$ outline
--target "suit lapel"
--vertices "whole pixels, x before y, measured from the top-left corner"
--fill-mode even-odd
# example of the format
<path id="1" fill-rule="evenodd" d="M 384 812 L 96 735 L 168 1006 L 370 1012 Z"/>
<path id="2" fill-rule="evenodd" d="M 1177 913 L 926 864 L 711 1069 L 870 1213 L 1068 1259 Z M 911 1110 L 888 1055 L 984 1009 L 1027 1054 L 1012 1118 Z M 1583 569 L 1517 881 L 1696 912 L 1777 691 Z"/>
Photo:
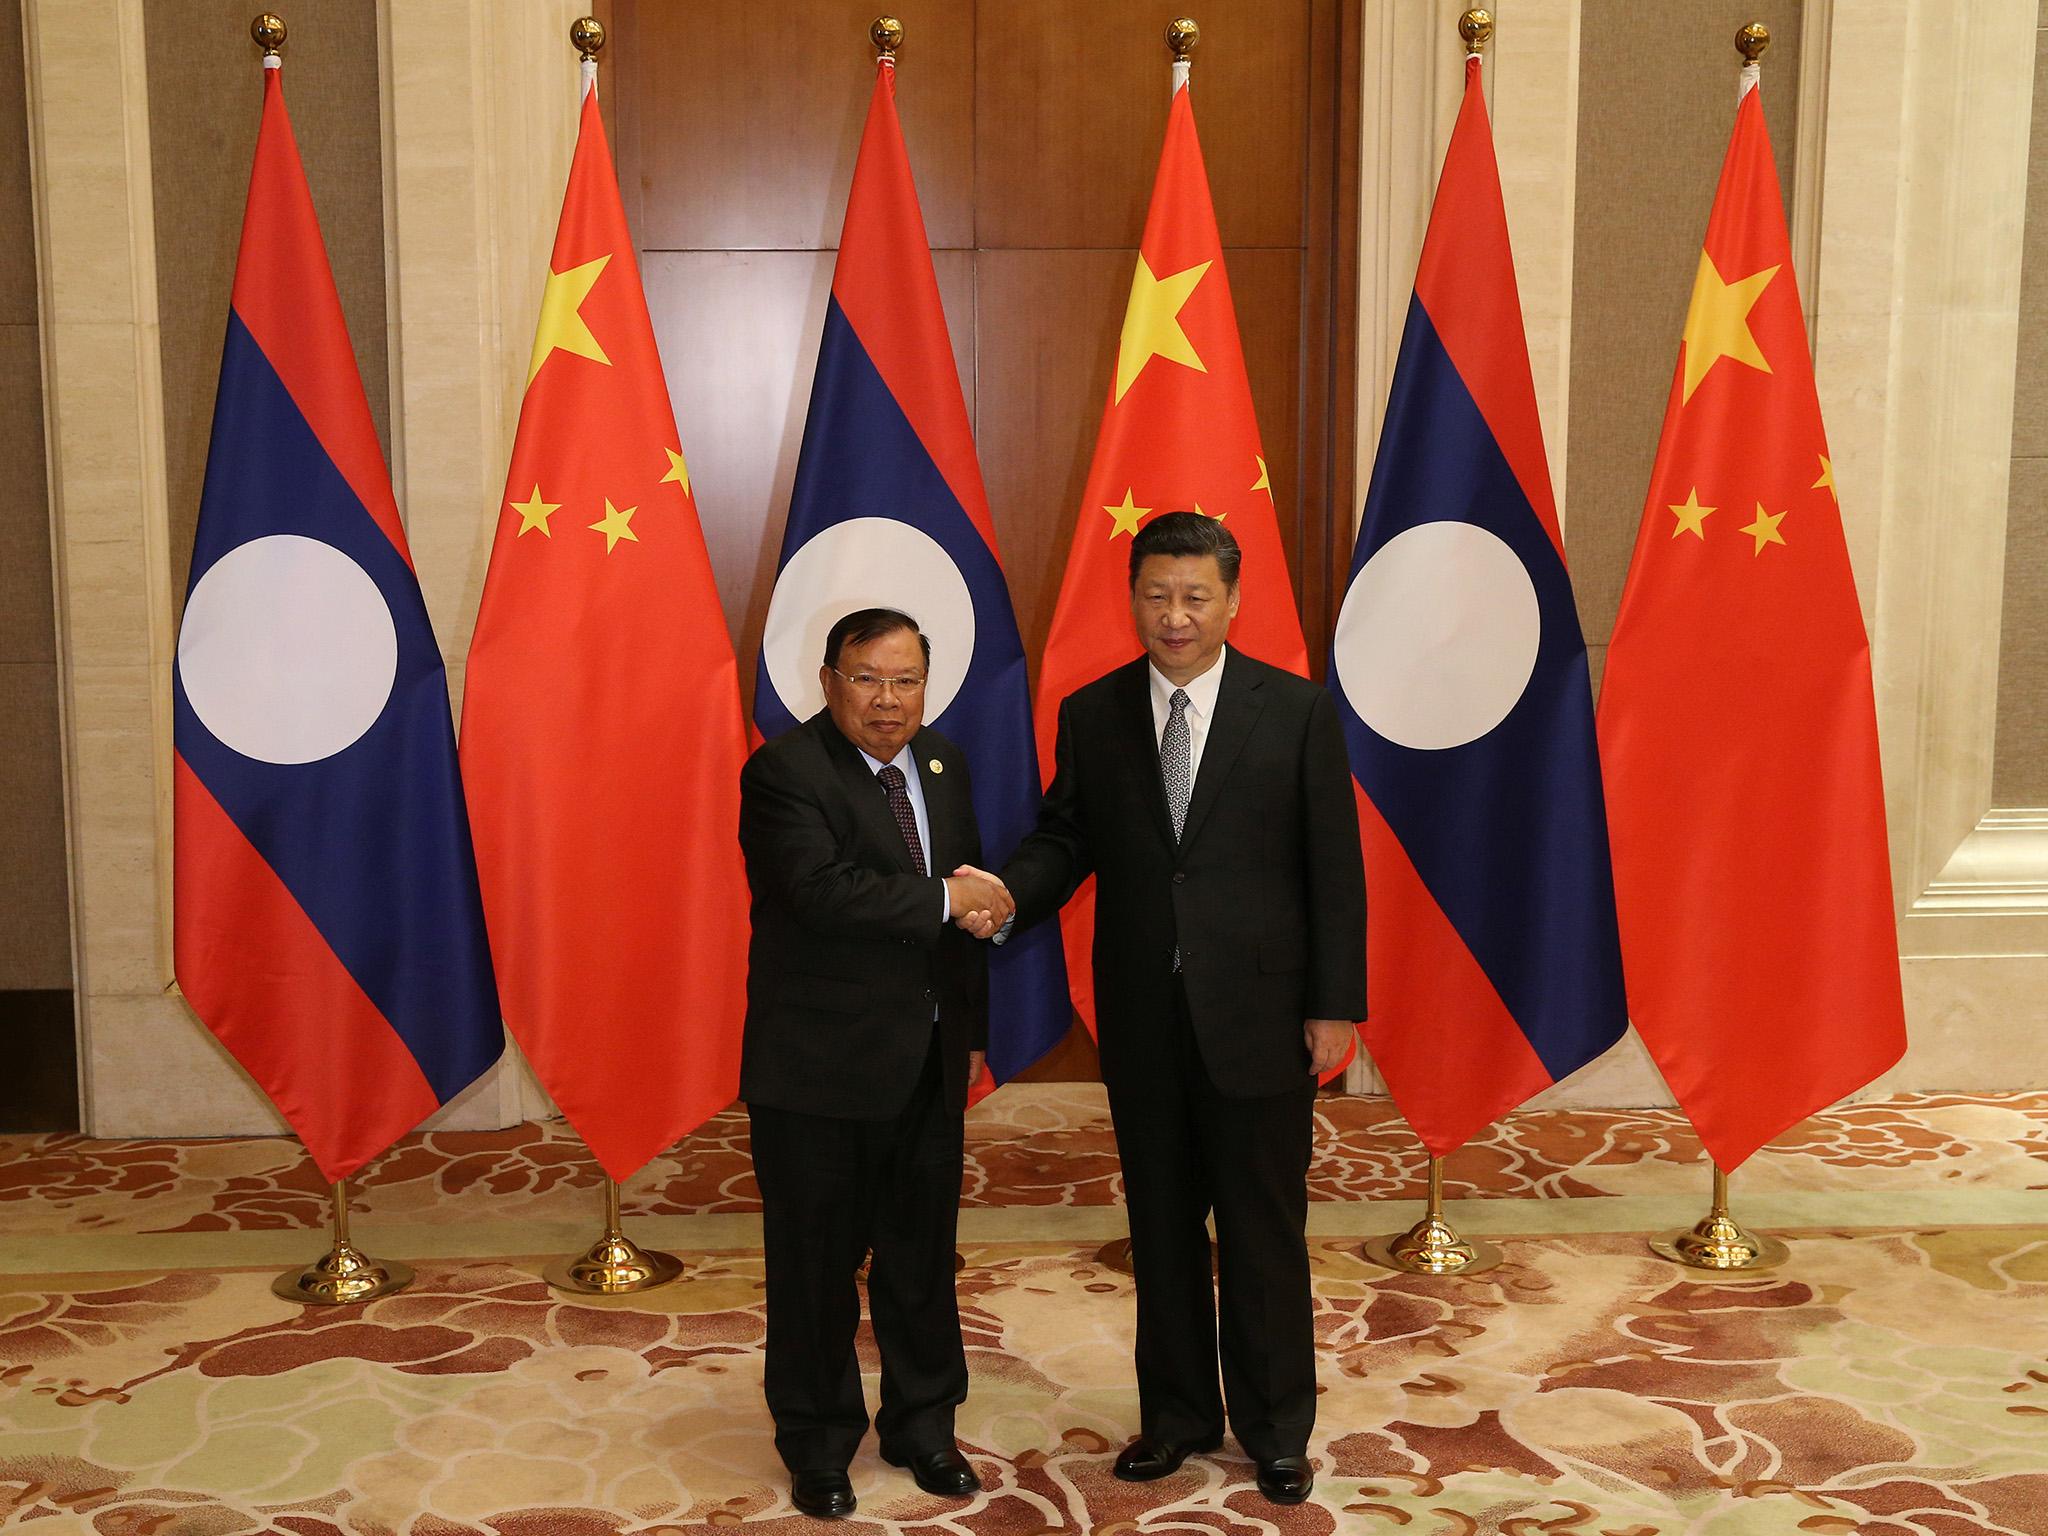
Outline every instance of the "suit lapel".
<path id="1" fill-rule="evenodd" d="M 1123 670 L 1117 683 L 1118 707 L 1116 713 L 1124 738 L 1118 746 L 1129 755 L 1140 783 L 1140 793 L 1157 831 L 1170 849 L 1175 844 L 1159 761 L 1159 745 L 1152 710 L 1149 661 L 1143 657 Z"/>
<path id="2" fill-rule="evenodd" d="M 1234 651 L 1227 651 L 1215 712 L 1206 736 L 1200 765 L 1192 791 L 1181 841 L 1183 847 L 1191 843 L 1198 834 L 1205 819 L 1219 797 L 1222 785 L 1253 729 L 1263 706 L 1259 684 L 1263 681 Z"/>
<path id="3" fill-rule="evenodd" d="M 925 802 L 934 876 L 944 876 L 968 861 L 969 843 L 962 834 L 962 798 L 957 790 L 962 777 L 948 760 L 948 754 L 938 751 L 927 734 L 921 733 L 912 746 Z M 939 771 L 934 771 L 933 763 L 943 764 Z"/>
<path id="4" fill-rule="evenodd" d="M 815 717 L 820 741 L 854 807 L 856 820 L 865 840 L 904 873 L 916 873 L 910 851 L 888 806 L 886 793 L 854 745 L 832 723 L 827 713 Z"/>

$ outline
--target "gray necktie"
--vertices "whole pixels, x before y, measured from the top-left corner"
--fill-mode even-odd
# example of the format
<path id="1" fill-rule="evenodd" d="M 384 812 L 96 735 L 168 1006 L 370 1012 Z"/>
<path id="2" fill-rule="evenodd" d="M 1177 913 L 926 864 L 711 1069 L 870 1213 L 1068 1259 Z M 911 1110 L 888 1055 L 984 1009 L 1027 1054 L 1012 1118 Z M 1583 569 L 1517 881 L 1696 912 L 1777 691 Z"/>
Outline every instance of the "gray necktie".
<path id="1" fill-rule="evenodd" d="M 1176 843 L 1182 836 L 1192 788 L 1191 754 L 1191 738 L 1186 716 L 1189 697 L 1183 689 L 1176 689 L 1170 697 L 1170 713 L 1160 740 L 1160 758 L 1161 770 Z M 1177 973 L 1182 970 L 1182 955 L 1176 944 L 1172 960 L 1172 970 Z"/>
<path id="2" fill-rule="evenodd" d="M 1176 842 L 1181 839 L 1192 789 L 1191 738 L 1186 713 L 1190 699 L 1184 689 L 1175 689 L 1170 699 L 1170 713 L 1160 739 L 1160 766 Z"/>

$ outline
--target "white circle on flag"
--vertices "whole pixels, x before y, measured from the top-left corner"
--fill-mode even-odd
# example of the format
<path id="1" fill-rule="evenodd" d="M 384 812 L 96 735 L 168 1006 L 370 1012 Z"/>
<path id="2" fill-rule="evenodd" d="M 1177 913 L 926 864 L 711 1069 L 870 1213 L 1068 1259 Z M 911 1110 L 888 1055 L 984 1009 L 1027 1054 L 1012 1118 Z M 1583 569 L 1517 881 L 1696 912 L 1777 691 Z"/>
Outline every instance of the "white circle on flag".
<path id="1" fill-rule="evenodd" d="M 361 737 L 379 719 L 392 690 L 397 666 L 397 639 L 392 615 L 375 582 L 356 561 L 331 544 L 298 535 L 271 535 L 238 545 L 210 567 L 190 593 L 178 642 L 178 668 L 186 695 L 199 719 L 222 743 L 246 757 L 277 764 L 303 764 L 335 755 Z"/>
<path id="2" fill-rule="evenodd" d="M 932 654 L 923 718 L 935 721 L 958 694 L 973 656 L 976 626 L 973 598 L 962 575 L 941 545 L 914 526 L 891 518 L 861 517 L 833 524 L 812 537 L 793 554 L 778 576 L 764 628 L 763 651 L 771 683 L 785 708 L 800 721 L 824 706 L 818 675 L 826 637 L 833 623 L 849 612 L 868 607 L 893 607 L 915 618 L 931 644 Z"/>
<path id="3" fill-rule="evenodd" d="M 1541 611 L 1529 573 L 1511 548 L 1495 535 L 1469 522 L 1435 521 L 1406 530 L 1388 541 L 1363 565 L 1345 598 L 1336 627 L 1334 653 L 1344 695 L 1367 725 L 1393 743 L 1415 749 L 1438 750 L 1461 745 L 1489 733 L 1516 706 L 1533 671 L 1541 637 Z"/>

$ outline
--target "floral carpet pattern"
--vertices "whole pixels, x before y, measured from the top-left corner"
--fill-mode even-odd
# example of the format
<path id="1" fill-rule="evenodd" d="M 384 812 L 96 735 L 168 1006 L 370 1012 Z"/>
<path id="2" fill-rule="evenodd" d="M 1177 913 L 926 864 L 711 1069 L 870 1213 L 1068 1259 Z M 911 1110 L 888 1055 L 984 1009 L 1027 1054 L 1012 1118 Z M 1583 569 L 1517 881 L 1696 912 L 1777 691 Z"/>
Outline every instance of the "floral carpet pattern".
<path id="1" fill-rule="evenodd" d="M 320 1227 L 328 1220 L 328 1192 L 298 1143 L 286 1137 L 244 1137 L 210 1141 L 97 1141 L 75 1136 L 0 1137 L 0 1232 L 190 1232 Z M 1996 1094 L 1912 1094 L 1848 1105 L 1802 1123 L 1744 1165 L 1744 1191 L 1924 1188 L 1939 1185 L 2048 1189 L 2048 1092 Z M 469 1218 L 588 1221 L 597 1204 L 601 1173 L 572 1131 L 557 1119 L 497 1131 L 428 1133 L 405 1138 L 355 1185 L 354 1208 L 361 1215 L 404 1223 Z M 1533 1111 L 1508 1116 L 1446 1162 L 1446 1198 L 1584 1197 L 1627 1194 L 1699 1194 L 1704 1190 L 1705 1154 L 1679 1111 Z M 1112 1207 L 1122 1202 L 1119 1167 L 1102 1088 L 1077 1084 L 1012 1085 L 969 1115 L 965 1207 Z M 1425 1156 L 1388 1098 L 1331 1095 L 1321 1099 L 1310 1197 L 1322 1201 L 1421 1198 L 1426 1177 Z M 634 1178 L 624 1193 L 627 1214 L 653 1216 L 758 1211 L 743 1109 L 720 1114 Z"/>
<path id="2" fill-rule="evenodd" d="M 987 1489 L 957 1504 L 925 1496 L 867 1447 L 852 1469 L 861 1513 L 843 1529 L 1006 1536 L 1040 1532 L 1403 1533 L 1521 1536 L 1937 1536 L 2048 1531 L 2048 1228 L 1804 1235 L 1794 1267 L 1774 1277 L 1702 1282 L 1647 1256 L 1638 1240 L 1611 1236 L 1517 1240 L 1499 1270 L 1460 1281 L 1389 1276 L 1359 1263 L 1349 1243 L 1314 1243 L 1321 1386 L 1315 1499 L 1288 1511 L 1264 1503 L 1234 1442 L 1155 1486 L 1116 1483 L 1108 1466 L 1134 1421 L 1131 1282 L 1082 1250 L 1034 1243 L 969 1246 L 960 1284 L 974 1383 L 958 1429 Z M 611 1536 L 744 1526 L 767 1533 L 819 1529 L 790 1509 L 760 1399 L 761 1279 L 757 1253 L 701 1256 L 687 1280 L 641 1298 L 575 1303 L 500 1261 L 428 1265 L 411 1291 L 363 1307 L 307 1312 L 271 1297 L 266 1274 L 229 1271 L 0 1281 L 0 1527 L 53 1532 L 406 1536 Z"/>
<path id="3" fill-rule="evenodd" d="M 1693 1219 L 1706 1192 L 1704 1155 L 1670 1111 L 1539 1111 L 1512 1116 L 1449 1163 L 1449 1194 L 1509 1212 L 1498 1270 L 1454 1280 L 1394 1275 L 1359 1258 L 1358 1235 L 1388 1226 L 1380 1203 L 1421 1194 L 1422 1156 L 1384 1099 L 1319 1100 L 1311 1238 L 1320 1354 L 1315 1498 L 1292 1510 L 1263 1502 L 1234 1440 L 1158 1485 L 1117 1483 L 1109 1465 L 1135 1425 L 1132 1282 L 1110 1263 L 1121 1180 L 1099 1086 L 1006 1089 L 971 1117 L 960 1294 L 974 1382 L 958 1430 L 987 1487 L 968 1502 L 926 1497 L 868 1443 L 852 1469 L 861 1509 L 841 1530 L 937 1536 L 1139 1535 L 1159 1531 L 1235 1536 L 2048 1536 L 2048 1094 L 1913 1095 L 1847 1106 L 1803 1124 L 1743 1167 L 1741 1189 L 1802 1210 L 1783 1268 L 1747 1277 L 1700 1276 L 1654 1258 L 1627 1221 Z M 649 1536 L 737 1527 L 780 1535 L 826 1529 L 792 1511 L 761 1398 L 762 1291 L 744 1113 L 721 1115 L 628 1187 L 628 1210 L 685 1237 L 686 1278 L 636 1298 L 568 1299 L 536 1278 L 549 1234 L 594 1222 L 599 1174 L 559 1123 L 408 1138 L 360 1181 L 358 1233 L 413 1233 L 414 1286 L 366 1306 L 307 1310 L 272 1296 L 269 1250 L 315 1252 L 327 1193 L 292 1141 L 258 1137 L 189 1143 L 0 1137 L 0 1530 L 57 1536 Z M 862 1334 L 871 1404 L 879 1364 Z"/>

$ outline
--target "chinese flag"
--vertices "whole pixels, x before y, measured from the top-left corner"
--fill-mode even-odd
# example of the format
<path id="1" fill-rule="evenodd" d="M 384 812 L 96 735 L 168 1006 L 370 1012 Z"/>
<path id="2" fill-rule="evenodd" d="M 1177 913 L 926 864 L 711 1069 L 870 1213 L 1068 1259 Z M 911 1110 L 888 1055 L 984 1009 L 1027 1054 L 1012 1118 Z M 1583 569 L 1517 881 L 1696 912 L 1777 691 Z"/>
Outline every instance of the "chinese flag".
<path id="1" fill-rule="evenodd" d="M 1129 541 L 1151 514 L 1190 509 L 1224 519 L 1242 547 L 1241 606 L 1228 642 L 1258 658 L 1306 676 L 1308 655 L 1287 570 L 1190 99 L 1184 77 L 1174 89 L 1164 145 L 1121 333 L 1113 379 L 1042 662 L 1035 706 L 1035 728 L 1042 773 L 1051 779 L 1059 705 L 1069 693 L 1140 654 L 1129 609 Z M 1061 915 L 1072 1001 L 1092 1034 L 1095 1027 L 1091 964 L 1095 883 L 1088 881 Z"/>
<path id="2" fill-rule="evenodd" d="M 469 658 L 461 746 L 489 931 L 507 1023 L 548 1091 L 612 1178 L 621 1180 L 735 1098 L 744 1007 L 747 890 L 738 842 L 738 778 L 746 749 L 735 658 L 724 624 L 593 88 L 587 90 L 484 592 Z"/>
<path id="3" fill-rule="evenodd" d="M 1773 1136 L 1866 1083 L 1901 1057 L 1905 1036 L 1869 653 L 1844 536 L 1765 121 L 1754 85 L 1743 94 L 1700 258 L 1641 528 L 1609 649 L 1597 722 L 1607 789 L 1624 970 L 1632 1019 L 1716 1163 L 1731 1170 Z"/>

